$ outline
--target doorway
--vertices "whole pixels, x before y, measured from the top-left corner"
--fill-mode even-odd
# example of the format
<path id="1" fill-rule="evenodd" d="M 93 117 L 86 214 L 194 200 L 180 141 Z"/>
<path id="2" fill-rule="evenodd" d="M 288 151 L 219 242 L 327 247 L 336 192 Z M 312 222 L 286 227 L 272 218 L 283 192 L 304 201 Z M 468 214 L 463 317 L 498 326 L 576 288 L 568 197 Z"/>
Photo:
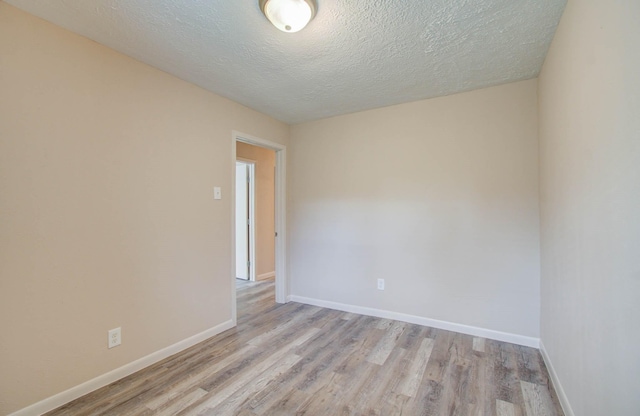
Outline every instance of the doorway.
<path id="1" fill-rule="evenodd" d="M 275 152 L 275 168 L 270 166 L 275 175 L 273 184 L 274 198 L 273 217 L 274 227 L 272 237 L 274 244 L 274 260 L 271 276 L 267 273 L 265 278 L 272 278 L 275 271 L 275 302 L 280 303 L 287 303 L 286 239 L 286 146 L 278 143 L 234 131 L 232 137 L 233 184 L 235 185 L 237 153 L 237 143 L 242 143 L 270 150 Z M 232 244 L 232 270 L 233 282 L 231 290 L 232 304 L 232 322 L 237 323 L 236 286 L 235 281 L 242 281 L 236 279 L 236 268 L 237 264 L 236 251 L 236 221 L 233 221 Z M 235 195 L 236 187 L 232 185 L 234 207 L 232 211 L 235 216 Z M 260 224 L 260 219 L 255 217 L 254 224 Z M 257 275 L 255 280 L 260 280 L 261 276 Z M 249 268 L 249 276 L 251 276 L 251 268 Z M 257 271 L 254 266 L 253 271 Z"/>
<path id="2" fill-rule="evenodd" d="M 236 202 L 235 207 L 236 211 L 235 215 L 236 233 L 236 279 L 255 281 L 256 277 L 255 223 L 255 161 L 243 160 L 238 159 L 236 163 Z"/>

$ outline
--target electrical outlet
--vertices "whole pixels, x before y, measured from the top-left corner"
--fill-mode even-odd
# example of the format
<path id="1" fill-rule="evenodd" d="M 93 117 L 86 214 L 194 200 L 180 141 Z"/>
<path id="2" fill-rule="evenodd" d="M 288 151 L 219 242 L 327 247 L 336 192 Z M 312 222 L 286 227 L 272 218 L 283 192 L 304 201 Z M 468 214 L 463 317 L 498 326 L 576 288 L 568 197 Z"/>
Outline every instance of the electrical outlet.
<path id="1" fill-rule="evenodd" d="M 378 279 L 377 282 L 377 289 L 380 290 L 384 290 L 385 288 L 385 283 L 384 279 Z"/>
<path id="2" fill-rule="evenodd" d="M 121 344 L 121 328 L 119 327 L 108 331 L 108 347 L 109 349 L 117 346 Z"/>

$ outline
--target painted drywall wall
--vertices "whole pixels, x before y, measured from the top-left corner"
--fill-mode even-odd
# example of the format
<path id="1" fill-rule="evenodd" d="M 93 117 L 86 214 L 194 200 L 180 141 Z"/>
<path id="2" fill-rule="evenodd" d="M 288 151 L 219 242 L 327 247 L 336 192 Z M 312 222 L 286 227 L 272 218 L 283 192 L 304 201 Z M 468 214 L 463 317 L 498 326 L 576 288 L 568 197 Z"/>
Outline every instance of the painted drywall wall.
<path id="1" fill-rule="evenodd" d="M 637 347 L 640 343 L 640 165 L 640 28 L 637 19 L 640 15 L 640 1 L 569 1 L 539 79 L 540 117 L 542 282 L 541 297 L 541 339 L 567 400 L 575 415 L 635 415 L 640 413 L 640 355 Z"/>
<path id="2" fill-rule="evenodd" d="M 231 319 L 230 297 L 232 276 L 231 243 L 232 129 L 286 144 L 289 126 L 168 75 L 0 2 L 0 329 L 0 415 L 12 412 Z M 123 345 L 107 350 L 107 330 L 121 326 Z M 213 186 L 222 186 L 223 200 L 213 200 Z"/>
<path id="3" fill-rule="evenodd" d="M 539 235 L 537 111 L 536 79 L 451 96 L 405 104 L 292 126 L 289 150 L 289 267 L 292 295 L 390 311 L 531 337 L 539 336 Z M 379 278 L 386 279 L 386 290 L 378 291 L 375 284 Z"/>
<path id="4" fill-rule="evenodd" d="M 275 151 L 260 147 L 238 142 L 236 148 L 236 156 L 255 161 L 255 173 L 256 177 L 255 192 L 256 263 L 256 273 L 257 277 L 269 275 L 274 276 L 275 268 L 275 172 Z"/>

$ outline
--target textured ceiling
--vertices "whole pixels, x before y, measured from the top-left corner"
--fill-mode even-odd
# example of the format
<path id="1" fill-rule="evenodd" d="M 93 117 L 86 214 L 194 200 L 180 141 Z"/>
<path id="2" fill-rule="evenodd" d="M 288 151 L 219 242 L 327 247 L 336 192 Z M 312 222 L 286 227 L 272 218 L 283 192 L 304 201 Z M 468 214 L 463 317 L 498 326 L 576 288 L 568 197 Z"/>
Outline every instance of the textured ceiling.
<path id="1" fill-rule="evenodd" d="M 262 14 L 256 0 L 5 0 L 6 2 L 178 77 L 286 122 L 296 123 L 373 108 L 438 96 L 536 77 L 542 64 L 567 0 L 318 0 L 318 15 L 304 30 L 295 34 L 282 33 L 271 25 Z"/>

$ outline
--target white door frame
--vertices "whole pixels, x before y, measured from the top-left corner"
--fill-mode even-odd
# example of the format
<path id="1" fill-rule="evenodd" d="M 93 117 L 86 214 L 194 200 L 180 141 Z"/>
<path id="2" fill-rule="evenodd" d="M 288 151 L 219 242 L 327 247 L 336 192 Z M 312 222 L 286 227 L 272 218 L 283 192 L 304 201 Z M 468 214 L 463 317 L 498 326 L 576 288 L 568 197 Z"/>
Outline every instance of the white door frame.
<path id="1" fill-rule="evenodd" d="M 232 195 L 231 199 L 232 207 L 231 213 L 235 217 L 235 171 L 236 151 L 236 143 L 241 142 L 276 151 L 275 186 L 275 229 L 276 233 L 275 244 L 275 299 L 277 303 L 288 303 L 287 295 L 288 291 L 288 283 L 286 265 L 286 146 L 281 144 L 239 132 L 234 130 L 232 134 L 232 152 L 231 156 L 232 166 Z M 232 319 L 234 326 L 237 322 L 235 275 L 235 258 L 236 254 L 235 235 L 235 222 L 232 217 L 232 240 L 231 244 L 232 252 L 230 264 L 231 276 Z"/>
<path id="2" fill-rule="evenodd" d="M 248 247 L 249 253 L 248 260 L 250 264 L 248 276 L 248 281 L 256 281 L 256 249 L 255 245 L 256 239 L 256 231 L 255 227 L 256 223 L 255 202 L 255 160 L 238 157 L 235 162 L 240 162 L 248 166 L 248 176 L 249 180 L 248 193 L 248 210 L 249 224 Z M 234 216 L 235 214 L 235 199 L 236 195 L 234 193 Z"/>

